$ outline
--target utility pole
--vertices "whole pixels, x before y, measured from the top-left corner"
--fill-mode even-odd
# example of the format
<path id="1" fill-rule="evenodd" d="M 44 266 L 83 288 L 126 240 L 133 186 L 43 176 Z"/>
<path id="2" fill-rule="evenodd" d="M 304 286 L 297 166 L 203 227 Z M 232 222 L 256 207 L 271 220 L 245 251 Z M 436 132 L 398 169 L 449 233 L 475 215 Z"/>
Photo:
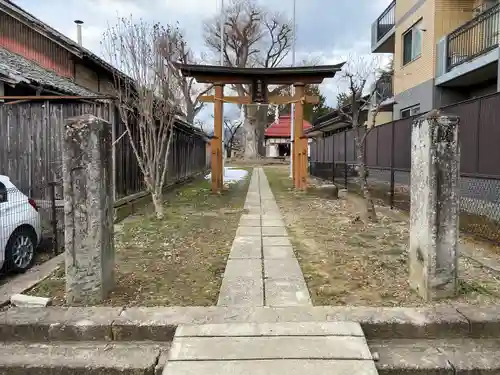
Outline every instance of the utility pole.
<path id="1" fill-rule="evenodd" d="M 293 152 L 294 130 L 294 121 L 295 103 L 291 103 L 291 107 L 290 136 L 290 172 L 289 177 L 292 178 L 293 174 Z M 293 35 L 292 42 L 292 68 L 296 63 L 296 5 L 296 0 L 293 0 L 293 12 L 292 23 L 293 21 L 292 30 Z M 292 91 L 292 96 L 296 95 L 295 94 L 295 89 L 293 86 Z"/>
<path id="2" fill-rule="evenodd" d="M 224 67 L 224 29 L 225 19 L 224 4 L 224 0 L 221 0 L 220 9 L 220 36 L 221 34 L 220 41 L 220 65 Z M 222 128 L 223 126 L 222 133 L 222 153 L 223 151 L 222 164 L 223 178 L 224 180 L 225 172 L 226 147 L 225 142 L 225 126 L 223 118 Z"/>

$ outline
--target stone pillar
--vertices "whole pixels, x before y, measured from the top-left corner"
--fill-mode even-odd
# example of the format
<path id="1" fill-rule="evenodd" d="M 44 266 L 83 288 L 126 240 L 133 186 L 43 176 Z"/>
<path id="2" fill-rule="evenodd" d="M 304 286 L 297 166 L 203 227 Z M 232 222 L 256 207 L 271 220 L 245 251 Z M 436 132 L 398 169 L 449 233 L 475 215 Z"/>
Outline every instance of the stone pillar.
<path id="1" fill-rule="evenodd" d="M 113 203 L 111 124 L 92 115 L 84 115 L 67 120 L 64 131 L 63 148 L 63 186 L 64 192 L 66 291 L 68 304 L 96 304 L 104 300 L 114 284 Z"/>
<path id="2" fill-rule="evenodd" d="M 412 127 L 410 239 L 409 260 L 409 277 L 410 285 L 424 300 L 432 300 L 454 296 L 457 291 L 458 229 L 459 207 L 459 164 L 460 156 L 458 138 L 459 117 L 442 115 L 437 110 L 431 112 L 415 120 Z"/>

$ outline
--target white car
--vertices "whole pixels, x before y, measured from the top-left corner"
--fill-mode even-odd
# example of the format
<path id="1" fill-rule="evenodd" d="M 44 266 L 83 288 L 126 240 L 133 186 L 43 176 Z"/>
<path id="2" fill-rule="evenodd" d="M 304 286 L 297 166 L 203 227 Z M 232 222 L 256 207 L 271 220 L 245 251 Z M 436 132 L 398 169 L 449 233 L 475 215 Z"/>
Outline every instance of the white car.
<path id="1" fill-rule="evenodd" d="M 12 272 L 23 272 L 30 268 L 33 264 L 35 256 L 35 251 L 41 240 L 41 222 L 37 207 L 34 201 L 22 193 L 15 187 L 7 176 L 0 175 L 0 267 Z"/>

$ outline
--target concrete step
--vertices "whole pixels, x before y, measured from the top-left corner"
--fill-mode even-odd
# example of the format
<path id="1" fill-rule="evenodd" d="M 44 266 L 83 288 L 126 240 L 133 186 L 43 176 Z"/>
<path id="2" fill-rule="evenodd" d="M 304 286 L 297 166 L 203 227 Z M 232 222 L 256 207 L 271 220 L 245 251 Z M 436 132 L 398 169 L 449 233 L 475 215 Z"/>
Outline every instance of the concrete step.
<path id="1" fill-rule="evenodd" d="M 369 340 L 368 345 L 373 356 L 378 359 L 375 363 L 380 375 L 388 374 L 425 375 L 432 374 L 447 375 L 500 374 L 500 339 L 467 339 L 451 338 L 449 339 L 419 340 L 409 339 Z"/>
<path id="2" fill-rule="evenodd" d="M 360 325 L 353 322 L 310 322 L 306 323 L 269 323 L 211 324 L 195 326 L 178 326 L 163 374 L 168 375 L 214 374 L 221 375 L 237 375 L 241 374 L 264 375 L 288 374 L 298 371 L 305 374 L 326 375 L 376 375 L 377 371 Z"/>
<path id="3" fill-rule="evenodd" d="M 160 345 L 147 342 L 113 343 L 99 342 L 52 342 L 48 343 L 0 343 L 0 374 L 15 375 L 19 374 L 48 375 L 109 375 L 113 374 L 128 375 L 152 375 L 161 374 L 165 360 L 161 357 L 168 352 L 168 345 Z"/>

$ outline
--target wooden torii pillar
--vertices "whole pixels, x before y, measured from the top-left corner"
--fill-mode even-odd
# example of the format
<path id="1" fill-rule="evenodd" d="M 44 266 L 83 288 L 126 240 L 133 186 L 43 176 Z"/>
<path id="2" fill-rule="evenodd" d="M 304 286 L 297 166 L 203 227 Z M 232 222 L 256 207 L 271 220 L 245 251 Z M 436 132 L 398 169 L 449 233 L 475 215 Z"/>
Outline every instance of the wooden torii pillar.
<path id="1" fill-rule="evenodd" d="M 212 156 L 211 161 L 212 193 L 220 193 L 223 188 L 223 179 L 224 175 L 223 166 L 223 144 L 222 146 L 223 118 L 224 92 L 224 84 L 215 84 L 214 111 L 214 136 L 212 140 L 211 147 Z"/>

